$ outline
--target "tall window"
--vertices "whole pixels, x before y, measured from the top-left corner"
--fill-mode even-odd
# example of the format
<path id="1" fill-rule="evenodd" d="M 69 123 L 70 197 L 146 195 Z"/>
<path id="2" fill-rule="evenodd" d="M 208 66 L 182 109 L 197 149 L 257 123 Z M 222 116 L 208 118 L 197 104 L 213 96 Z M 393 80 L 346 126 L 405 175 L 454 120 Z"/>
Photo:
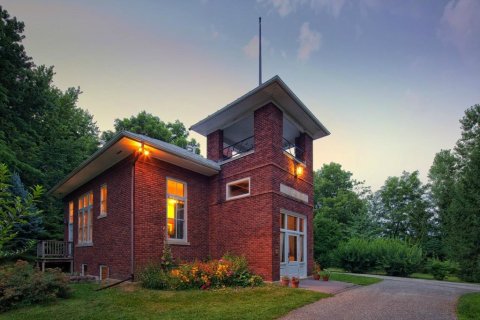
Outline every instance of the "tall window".
<path id="1" fill-rule="evenodd" d="M 71 201 L 69 203 L 69 216 L 68 223 L 69 225 L 73 224 L 74 214 L 74 203 L 75 202 Z"/>
<path id="2" fill-rule="evenodd" d="M 171 179 L 167 179 L 167 234 L 169 239 L 186 240 L 186 184 L 182 182 L 175 180 Z"/>
<path id="3" fill-rule="evenodd" d="M 93 192 L 89 192 L 79 198 L 78 213 L 78 244 L 92 244 L 92 227 L 93 205 Z"/>
<path id="4" fill-rule="evenodd" d="M 100 199 L 101 202 L 100 215 L 103 216 L 107 215 L 107 186 L 106 184 L 101 186 Z"/>

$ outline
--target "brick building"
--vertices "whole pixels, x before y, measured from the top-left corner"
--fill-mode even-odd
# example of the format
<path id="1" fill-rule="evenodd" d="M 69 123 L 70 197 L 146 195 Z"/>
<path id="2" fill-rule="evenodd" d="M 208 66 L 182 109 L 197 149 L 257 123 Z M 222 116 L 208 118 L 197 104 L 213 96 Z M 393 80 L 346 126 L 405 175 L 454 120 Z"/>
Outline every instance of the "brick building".
<path id="1" fill-rule="evenodd" d="M 174 258 L 185 261 L 210 257 L 217 258 L 227 252 L 246 256 L 253 271 L 268 280 L 277 280 L 284 274 L 306 277 L 311 271 L 313 263 L 313 235 L 312 230 L 313 208 L 313 140 L 326 136 L 329 132 L 293 93 L 280 78 L 276 76 L 189 128 L 207 137 L 207 158 L 170 144 L 131 132 L 121 132 L 54 187 L 51 192 L 65 201 L 65 241 L 73 242 L 74 271 L 104 277 L 125 278 L 141 269 L 145 264 L 160 260 L 165 237 L 171 246 Z"/>

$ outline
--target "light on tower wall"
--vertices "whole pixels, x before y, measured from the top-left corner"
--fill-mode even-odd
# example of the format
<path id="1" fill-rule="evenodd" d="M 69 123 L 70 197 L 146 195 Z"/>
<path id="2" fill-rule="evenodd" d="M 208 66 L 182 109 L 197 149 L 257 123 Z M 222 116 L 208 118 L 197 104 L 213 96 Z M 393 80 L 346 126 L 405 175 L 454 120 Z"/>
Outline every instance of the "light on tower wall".
<path id="1" fill-rule="evenodd" d="M 297 177 L 302 175 L 303 174 L 303 170 L 304 170 L 303 166 L 299 164 L 296 164 L 295 169 L 295 176 Z"/>

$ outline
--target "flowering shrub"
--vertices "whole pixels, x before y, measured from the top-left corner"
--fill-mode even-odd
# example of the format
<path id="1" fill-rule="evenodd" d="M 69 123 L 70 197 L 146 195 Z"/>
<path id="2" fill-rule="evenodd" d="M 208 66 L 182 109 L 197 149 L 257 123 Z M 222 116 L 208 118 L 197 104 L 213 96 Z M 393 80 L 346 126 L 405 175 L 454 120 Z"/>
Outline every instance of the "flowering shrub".
<path id="1" fill-rule="evenodd" d="M 140 275 L 140 281 L 144 287 L 154 289 L 168 289 L 179 290 L 184 289 L 197 288 L 205 290 L 211 288 L 218 288 L 230 286 L 239 286 L 243 287 L 252 286 L 257 286 L 263 283 L 262 278 L 249 272 L 247 262 L 244 257 L 226 255 L 218 260 L 211 260 L 207 262 L 196 261 L 192 263 L 185 263 L 172 270 L 165 270 L 160 267 L 152 265 L 146 267 Z"/>
<path id="2" fill-rule="evenodd" d="M 0 312 L 5 311 L 18 306 L 28 305 L 38 303 L 45 302 L 59 298 L 67 298 L 70 294 L 70 290 L 68 284 L 68 277 L 63 274 L 59 269 L 47 269 L 43 272 L 38 271 L 25 261 L 18 261 L 13 265 L 8 265 L 0 267 Z"/>

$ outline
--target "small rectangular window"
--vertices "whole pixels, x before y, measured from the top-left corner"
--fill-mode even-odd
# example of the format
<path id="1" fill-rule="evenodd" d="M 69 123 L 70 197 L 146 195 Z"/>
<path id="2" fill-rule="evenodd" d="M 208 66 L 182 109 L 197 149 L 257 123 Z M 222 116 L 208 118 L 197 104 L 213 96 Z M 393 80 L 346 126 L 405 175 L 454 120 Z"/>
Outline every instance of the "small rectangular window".
<path id="1" fill-rule="evenodd" d="M 109 267 L 104 265 L 100 265 L 100 269 L 99 276 L 100 280 L 107 280 L 109 277 Z"/>
<path id="2" fill-rule="evenodd" d="M 82 276 L 86 276 L 88 274 L 87 265 L 88 264 L 82 264 L 81 267 L 81 274 Z"/>
<path id="3" fill-rule="evenodd" d="M 101 206 L 100 215 L 107 215 L 107 185 L 102 185 L 101 188 L 100 196 L 101 200 Z"/>
<path id="4" fill-rule="evenodd" d="M 229 200 L 243 197 L 251 195 L 250 194 L 250 178 L 244 178 L 246 179 L 242 179 L 227 183 L 226 192 L 226 199 Z"/>

